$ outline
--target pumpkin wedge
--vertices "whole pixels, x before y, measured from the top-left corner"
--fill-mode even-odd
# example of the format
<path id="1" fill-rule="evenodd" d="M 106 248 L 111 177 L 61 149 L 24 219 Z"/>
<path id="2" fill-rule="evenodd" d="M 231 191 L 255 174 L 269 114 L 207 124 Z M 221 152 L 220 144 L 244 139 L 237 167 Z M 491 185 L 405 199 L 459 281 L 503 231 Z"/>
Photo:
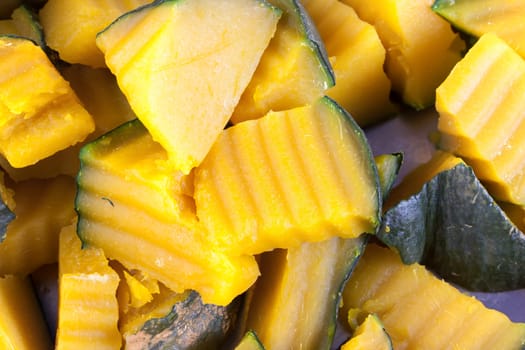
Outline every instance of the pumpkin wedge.
<path id="1" fill-rule="evenodd" d="M 478 178 L 482 180 L 492 195 L 499 200 L 521 205 L 525 205 L 525 163 L 523 155 L 525 151 L 525 101 L 522 97 L 525 92 L 525 60 L 503 40 L 493 33 L 489 33 L 482 36 L 459 63 L 437 90 L 436 109 L 439 113 L 438 130 L 441 134 L 439 144 L 440 148 L 460 156 L 473 168 Z"/>
<path id="2" fill-rule="evenodd" d="M 368 244 L 366 249 L 343 292 L 343 309 L 348 310 L 357 309 L 350 314 L 359 315 L 359 312 L 374 313 L 378 315 L 391 339 L 394 349 L 442 349 L 446 348 L 465 349 L 521 349 L 525 344 L 525 323 L 513 323 L 508 317 L 499 311 L 486 308 L 478 299 L 462 293 L 451 285 L 436 277 L 423 266 L 418 264 L 405 265 L 394 251 L 374 244 Z"/>
<path id="3" fill-rule="evenodd" d="M 76 190 L 75 182 L 73 178 L 66 176 L 61 176 L 51 179 L 39 179 L 29 180 L 13 184 L 11 188 L 14 193 L 15 206 L 14 211 L 15 219 L 8 224 L 5 239 L 0 245 L 0 275 L 13 274 L 26 276 L 45 265 L 57 262 L 59 234 L 63 227 L 69 225 L 76 216 L 74 205 Z"/>
<path id="4" fill-rule="evenodd" d="M 274 249 L 296 247 L 305 241 L 321 241 L 335 236 L 354 238 L 365 232 L 375 232 L 381 206 L 381 191 L 375 162 L 363 132 L 346 112 L 331 99 L 325 97 L 312 104 L 285 111 L 271 112 L 264 117 L 240 123 L 225 130 L 221 135 L 202 164 L 195 171 L 195 199 L 197 216 L 217 244 L 233 255 L 255 254 Z"/>
<path id="5" fill-rule="evenodd" d="M 381 321 L 377 315 L 373 314 L 369 314 L 366 318 L 355 330 L 352 335 L 351 339 L 346 342 L 341 346 L 340 350 L 393 350 L 392 342 Z"/>
<path id="6" fill-rule="evenodd" d="M 53 348 L 51 338 L 46 324 L 37 298 L 29 277 L 22 277 L 14 275 L 8 275 L 0 277 L 0 308 L 2 312 L 0 316 L 0 348 L 8 350 L 12 349 L 21 350 L 50 350 Z"/>
<path id="7" fill-rule="evenodd" d="M 56 337 L 56 350 L 83 349 L 120 349 L 121 343 L 121 336 L 118 330 L 118 320 L 119 312 L 116 293 L 119 282 L 119 275 L 109 267 L 108 262 L 102 250 L 95 247 L 81 248 L 82 244 L 75 232 L 75 225 L 71 224 L 63 229 L 60 234 L 59 257 L 58 306 L 58 321 Z"/>
<path id="8" fill-rule="evenodd" d="M 0 151 L 13 167 L 22 167 L 30 165 L 57 152 L 83 140 L 94 130 L 94 122 L 91 116 L 80 103 L 76 95 L 69 85 L 55 68 L 41 47 L 34 44 L 31 40 L 18 37 L 2 36 L 0 40 L 0 54 L 2 58 L 0 86 Z"/>
<path id="9" fill-rule="evenodd" d="M 360 18 L 374 25 L 381 40 L 386 49 L 386 58 L 385 67 L 386 73 L 392 82 L 392 87 L 401 97 L 404 102 L 417 109 L 421 109 L 431 106 L 435 99 L 435 90 L 462 56 L 466 45 L 453 30 L 448 22 L 432 11 L 431 7 L 433 0 L 377 0 L 372 2 L 359 0 L 342 0 L 347 4 L 354 8 Z"/>
<path id="10" fill-rule="evenodd" d="M 107 256 L 118 261 L 128 269 L 142 271 L 151 278 L 157 280 L 176 292 L 182 292 L 189 289 L 199 291 L 204 302 L 226 305 L 252 285 L 259 273 L 254 256 L 228 256 L 222 247 L 215 245 L 209 233 L 195 216 L 195 205 L 192 197 L 193 178 L 173 169 L 166 151 L 154 140 L 138 119 L 125 124 L 83 147 L 80 153 L 81 167 L 77 180 L 79 190 L 76 199 L 76 209 L 79 215 L 78 233 L 85 246 L 101 247 Z"/>
<path id="11" fill-rule="evenodd" d="M 466 0 L 435 0 L 432 6 L 432 10 L 447 20 L 457 29 L 474 36 L 479 37 L 486 33 L 491 32 L 495 33 L 504 40 L 512 47 L 525 59 L 525 24 L 523 20 L 525 17 L 525 2 L 518 0 L 478 0 L 474 1 Z"/>
<path id="12" fill-rule="evenodd" d="M 167 0 L 158 1 L 122 16 L 97 36 L 97 45 L 104 52 L 107 65 L 117 77 L 120 86 L 136 114 L 157 141 L 166 149 L 175 168 L 186 174 L 201 162 L 228 121 L 244 90 L 248 84 L 275 30 L 282 11 L 261 0 Z"/>
<path id="13" fill-rule="evenodd" d="M 419 262 L 430 268 L 442 277 L 470 290 L 481 291 L 503 291 L 514 289 L 525 288 L 525 235 L 510 219 L 500 206 L 494 200 L 476 177 L 472 169 L 459 158 L 445 152 L 437 151 L 430 160 L 406 176 L 398 187 L 392 190 L 388 208 L 384 214 L 381 226 L 376 235 L 382 241 L 399 252 L 404 262 L 408 264 Z M 422 184 L 424 178 L 429 179 Z"/>
<path id="14" fill-rule="evenodd" d="M 270 0 L 270 3 L 283 10 L 283 14 L 279 22 L 274 36 L 264 53 L 256 70 L 233 113 L 231 120 L 234 124 L 244 120 L 260 118 L 271 110 L 278 111 L 298 107 L 316 100 L 324 95 L 324 91 L 335 84 L 334 75 L 322 41 L 311 19 L 300 1 L 294 0 Z"/>
<path id="15" fill-rule="evenodd" d="M 105 67 L 104 55 L 96 45 L 96 35 L 121 15 L 134 9 L 151 2 L 151 0 L 103 0 L 95 1 L 73 0 L 48 0 L 39 12 L 39 17 L 42 24 L 48 45 L 57 52 L 62 60 L 71 63 L 79 63 L 96 68 Z"/>
<path id="16" fill-rule="evenodd" d="M 250 293 L 254 293 L 250 299 L 246 329 L 254 330 L 264 346 L 270 349 L 331 349 L 340 303 L 340 294 L 364 248 L 366 240 L 363 236 L 355 239 L 347 239 L 333 238 L 322 242 L 304 243 L 299 247 L 286 250 L 276 250 L 263 254 L 260 260 L 261 276 Z"/>
<path id="17" fill-rule="evenodd" d="M 304 5 L 317 27 L 325 46 L 336 77 L 336 84 L 325 93 L 338 102 L 343 108 L 349 112 L 359 125 L 363 127 L 377 122 L 393 114 L 397 110 L 390 99 L 391 83 L 384 71 L 386 51 L 374 26 L 359 18 L 353 8 L 337 0 L 303 0 Z M 367 54 L 358 54 L 365 51 Z"/>

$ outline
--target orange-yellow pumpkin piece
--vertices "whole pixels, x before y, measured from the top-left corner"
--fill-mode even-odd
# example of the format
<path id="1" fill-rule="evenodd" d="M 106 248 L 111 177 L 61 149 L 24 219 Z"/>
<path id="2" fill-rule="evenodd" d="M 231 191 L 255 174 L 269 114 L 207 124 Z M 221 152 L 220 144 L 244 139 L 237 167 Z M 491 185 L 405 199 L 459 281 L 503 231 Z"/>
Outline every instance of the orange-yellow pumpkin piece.
<path id="1" fill-rule="evenodd" d="M 14 167 L 22 167 L 30 165 L 57 152 L 85 139 L 94 129 L 94 122 L 91 116 L 83 107 L 71 87 L 63 78 L 50 61 L 44 51 L 30 40 L 17 37 L 4 36 L 0 38 L 0 56 L 2 60 L 0 67 L 0 152 L 9 162 Z"/>
<path id="2" fill-rule="evenodd" d="M 525 60 L 496 34 L 489 33 L 482 36 L 467 53 L 437 90 L 436 108 L 439 113 L 438 128 L 440 135 L 439 147 L 465 159 L 466 163 L 471 166 L 478 177 L 496 199 L 520 205 L 525 205 L 525 157 L 525 98 Z"/>
<path id="3" fill-rule="evenodd" d="M 264 117 L 237 124 L 223 132 L 202 164 L 195 171 L 195 197 L 197 216 L 217 244 L 234 255 L 255 254 L 276 248 L 288 248 L 296 246 L 305 241 L 320 241 L 335 236 L 351 238 L 366 232 L 374 232 L 380 208 L 380 193 L 376 166 L 363 132 L 345 111 L 331 99 L 325 97 L 310 105 L 279 112 L 271 112 Z"/>
<path id="4" fill-rule="evenodd" d="M 56 350 L 85 349 L 120 349 L 122 341 L 118 326 L 119 309 L 116 294 L 119 281 L 119 276 L 109 265 L 103 251 L 95 247 L 81 247 L 82 244 L 75 231 L 76 224 L 71 224 L 63 229 L 60 234 L 59 257 L 58 304 L 58 321 L 56 337 Z"/>

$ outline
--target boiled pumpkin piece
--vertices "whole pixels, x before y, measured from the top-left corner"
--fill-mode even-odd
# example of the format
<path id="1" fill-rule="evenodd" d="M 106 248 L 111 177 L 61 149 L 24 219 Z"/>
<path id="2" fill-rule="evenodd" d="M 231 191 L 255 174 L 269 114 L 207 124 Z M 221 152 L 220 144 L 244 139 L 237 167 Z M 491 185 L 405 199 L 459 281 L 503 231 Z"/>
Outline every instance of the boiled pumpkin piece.
<path id="1" fill-rule="evenodd" d="M 270 0 L 270 3 L 283 10 L 283 15 L 279 22 L 274 36 L 264 53 L 256 70 L 233 113 L 231 120 L 234 123 L 261 117 L 271 110 L 277 111 L 298 107 L 316 100 L 324 95 L 325 90 L 334 85 L 334 75 L 322 41 L 311 19 L 300 1 L 294 0 Z"/>
<path id="2" fill-rule="evenodd" d="M 377 314 L 383 323 L 385 329 L 391 338 L 394 349 L 441 349 L 445 348 L 478 349 L 521 349 L 525 342 L 525 324 L 512 322 L 508 317 L 499 311 L 487 308 L 477 299 L 462 293 L 451 285 L 436 277 L 423 266 L 418 264 L 405 265 L 394 251 L 374 244 L 369 244 L 347 284 L 343 293 L 343 306 L 346 310 L 357 309 L 363 312 Z"/>
<path id="3" fill-rule="evenodd" d="M 434 0 L 383 0 L 371 2 L 356 0 L 342 0 L 346 4 L 354 8 L 360 18 L 374 25 L 381 40 L 386 49 L 386 58 L 385 67 L 386 73 L 392 82 L 392 87 L 401 97 L 404 102 L 417 109 L 421 109 L 431 106 L 435 99 L 435 90 L 447 76 L 450 71 L 461 58 L 466 46 L 458 34 L 454 32 L 448 22 L 432 11 L 431 6 Z"/>
<path id="4" fill-rule="evenodd" d="M 0 55 L 2 59 L 0 87 L 0 151 L 13 167 L 22 167 L 30 165 L 57 152 L 83 140 L 90 133 L 94 130 L 94 123 L 90 114 L 83 108 L 73 90 L 57 71 L 41 48 L 28 39 L 4 36 L 0 38 Z"/>
<path id="5" fill-rule="evenodd" d="M 273 35 L 282 12 L 265 1 L 255 0 L 166 0 L 156 2 L 121 17 L 97 36 L 97 44 L 104 53 L 107 65 L 117 77 L 120 86 L 136 114 L 153 136 L 167 151 L 174 166 L 186 174 L 201 162 L 228 121 L 242 93 L 248 84 L 268 43 Z"/>
<path id="6" fill-rule="evenodd" d="M 393 348 L 391 340 L 382 323 L 378 316 L 374 314 L 369 314 L 366 318 L 354 331 L 351 338 L 341 346 L 341 350 L 392 350 Z"/>
<path id="7" fill-rule="evenodd" d="M 0 308 L 2 311 L 0 318 L 0 348 L 4 349 L 29 350 L 49 350 L 53 348 L 50 334 L 48 329 L 41 309 L 30 279 L 27 277 L 22 277 L 14 275 L 8 275 L 0 277 Z"/>
<path id="8" fill-rule="evenodd" d="M 478 291 L 503 291 L 514 289 L 525 288 L 525 271 L 522 267 L 525 263 L 525 235 L 513 222 L 506 213 L 490 195 L 474 174 L 473 170 L 460 159 L 449 153 L 438 151 L 428 162 L 415 169 L 403 179 L 400 185 L 392 190 L 389 206 L 383 216 L 382 224 L 376 235 L 383 242 L 398 251 L 404 262 L 408 264 L 419 262 L 430 268 L 442 277 L 467 289 Z M 416 188 L 417 181 L 428 176 L 428 181 Z"/>
<path id="9" fill-rule="evenodd" d="M 13 198 L 16 205 L 13 212 L 16 217 L 7 227 L 5 240 L 0 245 L 0 275 L 13 274 L 26 276 L 43 266 L 49 264 L 56 263 L 58 258 L 59 238 L 59 233 L 63 227 L 68 225 L 76 216 L 74 208 L 74 201 L 76 193 L 75 179 L 67 176 L 60 176 L 52 179 L 40 180 L 31 180 L 15 183 L 10 187 L 14 194 Z"/>
<path id="10" fill-rule="evenodd" d="M 303 0 L 303 4 L 314 21 L 324 43 L 336 77 L 336 84 L 325 93 L 334 99 L 349 112 L 360 126 L 366 126 L 377 122 L 393 114 L 397 110 L 390 99 L 391 83 L 384 71 L 386 52 L 374 26 L 360 19 L 355 12 L 352 7 L 335 0 Z"/>
<path id="11" fill-rule="evenodd" d="M 5 158 L 0 157 L 0 165 L 14 181 L 21 181 L 29 179 L 41 179 L 50 178 L 60 175 L 76 176 L 80 165 L 78 154 L 82 145 L 100 136 L 118 126 L 126 122 L 136 118 L 129 104 L 117 85 L 116 79 L 108 69 L 96 68 L 77 64 L 61 67 L 60 72 L 69 83 L 85 108 L 93 117 L 95 124 L 95 130 L 82 142 L 58 152 L 51 156 L 41 160 L 35 164 L 22 168 L 13 168 Z"/>
<path id="12" fill-rule="evenodd" d="M 365 236 L 354 239 L 334 238 L 320 242 L 307 242 L 298 247 L 285 250 L 276 250 L 263 254 L 260 260 L 261 275 L 254 287 L 248 309 L 246 328 L 255 331 L 264 346 L 270 349 L 330 349 L 334 338 L 342 287 L 348 279 L 365 245 Z M 305 315 L 315 315 L 315 317 L 309 317 Z"/>
<path id="13" fill-rule="evenodd" d="M 462 157 L 474 170 L 476 174 L 485 184 L 495 198 L 520 205 L 525 204 L 525 190 L 523 153 L 525 149 L 525 103 L 521 97 L 525 91 L 525 60 L 514 51 L 511 47 L 495 34 L 489 33 L 480 38 L 437 90 L 436 108 L 439 113 L 438 130 L 441 133 L 439 147 Z"/>
<path id="14" fill-rule="evenodd" d="M 75 231 L 76 224 L 72 224 L 64 228 L 60 234 L 59 259 L 58 301 L 58 321 L 56 337 L 56 349 L 120 349 L 122 341 L 118 328 L 118 320 L 119 312 L 116 293 L 119 282 L 119 275 L 109 267 L 108 262 L 102 250 L 95 247 L 81 247 L 82 244 Z"/>
<path id="15" fill-rule="evenodd" d="M 271 112 L 262 118 L 241 123 L 225 130 L 221 135 L 203 163 L 195 171 L 195 198 L 197 215 L 217 244 L 234 255 L 254 254 L 278 248 L 298 247 L 303 241 L 319 241 L 336 236 L 354 238 L 365 232 L 374 232 L 380 209 L 380 192 L 377 171 L 369 146 L 362 131 L 345 111 L 331 99 L 325 97 L 310 105 L 279 112 Z"/>
<path id="16" fill-rule="evenodd" d="M 134 9 L 151 2 L 151 0 L 113 0 L 93 1 L 71 0 L 48 0 L 39 12 L 39 17 L 43 27 L 48 45 L 59 53 L 60 58 L 69 63 L 78 63 L 97 68 L 105 66 L 104 55 L 96 45 L 96 35 L 121 15 Z"/>
<path id="17" fill-rule="evenodd" d="M 205 227 L 197 220 L 192 195 L 193 177 L 182 175 L 180 171 L 174 170 L 166 152 L 151 136 L 138 119 L 127 123 L 84 147 L 80 152 L 81 168 L 77 181 L 79 190 L 76 199 L 76 209 L 79 215 L 78 233 L 85 245 L 102 248 L 107 256 L 118 261 L 128 269 L 142 271 L 150 278 L 161 282 L 174 291 L 181 293 L 188 289 L 197 290 L 201 295 L 204 302 L 226 305 L 249 288 L 257 278 L 259 271 L 253 256 L 230 256 L 214 243 Z"/>
<path id="18" fill-rule="evenodd" d="M 169 292 L 164 292 L 156 297 L 159 301 L 154 300 L 152 306 L 146 305 L 142 308 L 137 310 L 138 314 L 146 315 L 136 331 L 122 331 L 125 343 L 123 348 L 127 350 L 150 349 L 223 349 L 235 328 L 237 320 L 237 315 L 241 302 L 241 298 L 237 298 L 227 305 L 221 306 L 203 303 L 198 293 L 191 291 L 180 294 Z M 158 308 L 164 311 L 169 304 L 167 312 L 158 316 L 153 316 L 159 312 Z"/>
<path id="19" fill-rule="evenodd" d="M 525 26 L 523 19 L 525 16 L 525 4 L 519 0 L 479 0 L 475 1 L 463 0 L 435 0 L 431 9 L 447 20 L 456 28 L 475 37 L 479 37 L 486 33 L 491 32 L 495 33 L 504 40 L 523 57 L 525 58 Z"/>

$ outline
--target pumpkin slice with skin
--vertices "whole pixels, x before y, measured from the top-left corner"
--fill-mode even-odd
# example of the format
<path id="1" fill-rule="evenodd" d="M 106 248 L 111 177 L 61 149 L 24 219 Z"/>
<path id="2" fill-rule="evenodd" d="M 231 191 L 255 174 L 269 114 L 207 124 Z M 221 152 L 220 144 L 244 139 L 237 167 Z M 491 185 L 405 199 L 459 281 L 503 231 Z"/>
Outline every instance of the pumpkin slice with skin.
<path id="1" fill-rule="evenodd" d="M 525 16 L 525 4 L 519 0 L 479 0 L 475 1 L 463 0 L 435 0 L 431 9 L 451 23 L 457 29 L 474 36 L 479 37 L 486 33 L 491 32 L 495 33 L 504 40 L 520 54 L 525 59 L 525 24 L 523 20 Z"/>
<path id="2" fill-rule="evenodd" d="M 376 237 L 399 252 L 404 262 L 408 264 L 419 262 L 430 268 L 449 281 L 471 290 L 493 292 L 514 289 L 525 288 L 525 235 L 511 220 L 478 180 L 472 170 L 460 158 L 438 150 L 430 160 L 406 176 L 400 185 L 392 190 L 391 195 L 399 201 L 392 201 L 383 216 L 382 223 Z M 421 187 L 417 187 L 418 181 L 413 179 L 429 179 Z"/>
<path id="3" fill-rule="evenodd" d="M 136 114 L 157 141 L 166 149 L 175 168 L 186 174 L 201 162 L 226 124 L 253 74 L 265 49 L 274 33 L 282 12 L 265 1 L 253 0 L 166 0 L 158 1 L 122 16 L 97 36 L 97 45 L 104 52 L 107 65 L 117 77 L 120 86 Z"/>
<path id="4" fill-rule="evenodd" d="M 248 309 L 246 328 L 255 331 L 264 346 L 270 349 L 330 349 L 333 341 L 340 302 L 340 291 L 349 277 L 365 245 L 366 238 L 362 236 L 354 239 L 333 238 L 322 242 L 304 243 L 299 247 L 286 250 L 276 250 L 263 254 L 260 260 L 261 276 L 254 287 Z M 315 315 L 315 317 L 309 317 L 305 315 Z"/>
<path id="5" fill-rule="evenodd" d="M 2 311 L 0 318 L 0 348 L 5 349 L 28 350 L 50 350 L 53 348 L 50 334 L 37 298 L 29 277 L 24 277 L 13 275 L 0 276 L 0 307 Z"/>
<path id="6" fill-rule="evenodd" d="M 151 136 L 138 119 L 127 123 L 83 147 L 80 153 L 81 169 L 77 178 L 78 190 L 76 201 L 76 209 L 79 215 L 78 233 L 85 246 L 101 247 L 108 257 L 118 261 L 128 269 L 141 271 L 150 278 L 161 282 L 174 291 L 181 293 L 188 289 L 199 291 L 205 303 L 226 305 L 249 288 L 260 274 L 254 256 L 232 256 L 225 253 L 223 248 L 215 244 L 206 228 L 197 220 L 193 198 L 193 178 L 173 169 L 167 153 Z"/>
<path id="7" fill-rule="evenodd" d="M 225 307 L 211 304 L 204 304 L 198 293 L 189 291 L 179 294 L 162 288 L 161 293 L 156 295 L 152 302 L 130 312 L 120 322 L 120 327 L 125 343 L 124 349 L 128 350 L 151 349 L 222 349 L 228 341 L 237 323 L 237 313 L 241 305 L 242 297 L 237 298 Z"/>
<path id="8" fill-rule="evenodd" d="M 58 301 L 58 321 L 56 337 L 56 349 L 120 349 L 122 341 L 118 328 L 119 311 L 116 293 L 119 282 L 119 275 L 109 267 L 108 262 L 102 250 L 95 247 L 81 248 L 81 242 L 75 232 L 76 224 L 71 224 L 63 229 L 60 234 L 59 262 Z"/>
<path id="9" fill-rule="evenodd" d="M 57 51 L 61 59 L 69 63 L 78 63 L 97 68 L 105 67 L 104 55 L 96 45 L 96 35 L 121 15 L 151 2 L 151 0 L 99 0 L 95 1 L 75 0 L 48 0 L 39 12 L 39 17 L 43 26 L 47 42 L 50 47 Z"/>
<path id="10" fill-rule="evenodd" d="M 294 0 L 270 0 L 270 3 L 283 10 L 283 14 L 279 22 L 274 36 L 267 47 L 255 72 L 234 111 L 230 121 L 234 123 L 261 117 L 271 110 L 276 111 L 289 109 L 311 103 L 324 95 L 325 90 L 334 85 L 334 74 L 322 41 L 313 22 L 300 1 Z"/>
<path id="11" fill-rule="evenodd" d="M 343 310 L 357 309 L 354 315 L 360 312 L 373 313 L 378 315 L 391 339 L 394 349 L 441 349 L 445 348 L 478 349 L 521 349 L 525 344 L 525 324 L 512 322 L 507 316 L 496 310 L 486 308 L 478 299 L 462 293 L 451 285 L 435 276 L 419 264 L 405 265 L 393 250 L 373 244 L 368 244 L 366 249 L 343 292 Z"/>
<path id="12" fill-rule="evenodd" d="M 80 103 L 75 93 L 49 60 L 43 49 L 28 39 L 4 36 L 0 40 L 0 54 L 3 62 L 2 66 L 0 86 L 2 91 L 0 95 L 0 151 L 13 167 L 22 167 L 30 165 L 57 152 L 83 140 L 94 130 L 94 123 L 91 116 Z"/>
<path id="13" fill-rule="evenodd" d="M 5 240 L 8 226 L 15 218 L 16 216 L 14 212 L 15 206 L 14 196 L 14 192 L 11 188 L 6 185 L 5 177 L 5 173 L 2 171 L 0 171 L 0 244 Z"/>
<path id="14" fill-rule="evenodd" d="M 325 93 L 335 100 L 346 110 L 350 113 L 359 125 L 363 127 L 377 122 L 393 114 L 397 110 L 390 99 L 391 83 L 384 71 L 386 52 L 374 26 L 360 19 L 353 8 L 337 0 L 303 0 L 303 4 L 314 21 L 325 44 L 336 78 L 336 84 Z M 366 52 L 366 55 L 356 54 L 358 52 Z"/>
<path id="15" fill-rule="evenodd" d="M 392 342 L 381 321 L 377 315 L 373 314 L 369 314 L 366 318 L 355 330 L 352 335 L 351 339 L 346 342 L 341 346 L 340 350 L 393 350 Z"/>
<path id="16" fill-rule="evenodd" d="M 271 112 L 264 117 L 237 124 L 223 132 L 203 163 L 195 171 L 195 199 L 197 216 L 217 244 L 234 255 L 255 254 L 274 249 L 296 247 L 306 241 L 321 241 L 335 236 L 354 238 L 365 232 L 375 232 L 381 206 L 381 193 L 375 162 L 363 132 L 345 111 L 331 99 L 325 97 L 309 105 L 285 111 Z"/>
<path id="17" fill-rule="evenodd" d="M 75 179 L 67 176 L 60 176 L 52 179 L 29 180 L 13 184 L 10 188 L 14 191 L 14 200 L 16 204 L 13 212 L 16 217 L 8 224 L 5 239 L 0 245 L 0 275 L 11 274 L 26 276 L 45 265 L 58 262 L 59 234 L 63 227 L 69 225 L 76 216 L 74 208 L 74 201 L 76 193 Z"/>
<path id="18" fill-rule="evenodd" d="M 454 32 L 448 22 L 432 11 L 431 6 L 434 0 L 382 0 L 371 2 L 359 0 L 342 0 L 353 8 L 360 18 L 374 25 L 381 40 L 386 49 L 386 58 L 385 67 L 386 73 L 392 82 L 392 89 L 397 92 L 405 103 L 419 110 L 431 106 L 435 99 L 435 90 L 447 76 L 456 63 L 461 59 L 465 48 L 465 44 L 458 34 Z"/>
<path id="19" fill-rule="evenodd" d="M 520 205 L 525 205 L 525 164 L 523 160 L 525 149 L 525 102 L 521 97 L 525 92 L 525 60 L 503 40 L 493 33 L 489 33 L 482 36 L 459 63 L 437 90 L 436 109 L 439 113 L 438 128 L 440 135 L 439 147 L 462 157 L 473 169 L 496 199 Z"/>

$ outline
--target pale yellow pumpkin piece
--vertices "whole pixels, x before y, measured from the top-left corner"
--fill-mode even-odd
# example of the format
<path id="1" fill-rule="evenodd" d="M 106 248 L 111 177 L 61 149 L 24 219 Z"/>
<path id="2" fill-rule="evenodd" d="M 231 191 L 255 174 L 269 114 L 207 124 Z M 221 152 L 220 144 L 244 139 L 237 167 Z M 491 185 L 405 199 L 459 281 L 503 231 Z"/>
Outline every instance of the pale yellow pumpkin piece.
<path id="1" fill-rule="evenodd" d="M 94 247 L 81 248 L 81 242 L 75 232 L 76 225 L 72 224 L 63 229 L 60 234 L 59 261 L 58 323 L 56 339 L 56 350 L 85 349 L 120 349 L 122 340 L 118 327 L 119 310 L 116 295 L 119 279 L 118 274 L 108 266 L 108 262 L 102 250 Z"/>
<path id="2" fill-rule="evenodd" d="M 143 123 L 156 141 L 166 149 L 174 166 L 186 174 L 201 162 L 228 121 L 243 92 L 250 80 L 268 43 L 273 35 L 282 12 L 265 1 L 255 0 L 194 0 L 190 1 L 168 0 L 156 2 L 123 16 L 97 36 L 97 45 L 104 53 L 107 65 L 117 77 L 120 86 L 137 116 Z"/>

